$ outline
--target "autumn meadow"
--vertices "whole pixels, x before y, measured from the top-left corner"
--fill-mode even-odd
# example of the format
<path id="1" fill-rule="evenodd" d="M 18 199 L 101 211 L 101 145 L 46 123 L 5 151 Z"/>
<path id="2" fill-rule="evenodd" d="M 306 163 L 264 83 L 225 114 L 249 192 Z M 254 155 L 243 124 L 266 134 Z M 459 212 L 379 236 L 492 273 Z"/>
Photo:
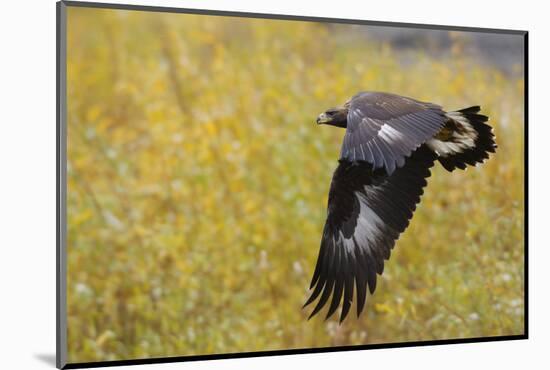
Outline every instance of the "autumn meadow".
<path id="1" fill-rule="evenodd" d="M 422 48 L 402 50 L 373 36 L 359 26 L 215 16 L 68 8 L 68 76 L 68 361 L 80 362 L 398 342 L 522 334 L 524 330 L 524 84 L 521 64 L 507 71 L 470 56 L 468 32 L 451 32 L 452 47 L 448 53 L 437 55 Z M 479 104 L 495 129 L 498 151 L 484 165 L 464 171 L 449 173 L 437 164 L 409 229 L 400 238 L 360 319 L 351 315 L 341 326 L 335 317 L 323 322 L 323 314 L 307 321 L 311 308 L 302 309 L 316 260 L 325 217 L 328 188 L 339 154 L 344 130 L 315 124 L 317 115 L 362 90 L 388 91 L 440 104 L 451 110 Z"/>

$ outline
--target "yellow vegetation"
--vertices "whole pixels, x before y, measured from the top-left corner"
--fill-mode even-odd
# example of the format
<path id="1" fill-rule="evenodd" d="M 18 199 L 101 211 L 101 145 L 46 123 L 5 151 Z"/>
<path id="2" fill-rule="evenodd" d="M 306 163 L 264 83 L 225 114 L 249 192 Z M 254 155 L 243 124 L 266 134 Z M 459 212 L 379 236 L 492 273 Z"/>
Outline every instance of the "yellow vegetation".
<path id="1" fill-rule="evenodd" d="M 523 201 L 523 81 L 463 56 L 458 43 L 450 58 L 435 58 L 420 51 L 408 54 L 407 63 L 400 62 L 401 52 L 358 33 L 355 26 L 158 13 L 70 8 L 68 30 L 68 309 L 69 361 L 74 362 L 314 347 L 519 334 L 523 333 L 524 244 Z M 301 309 L 316 259 L 323 224 L 329 183 L 339 155 L 343 129 L 315 125 L 316 115 L 361 90 L 389 91 L 441 104 L 452 110 L 480 103 L 495 128 L 499 149 L 489 162 L 477 168 L 450 174 L 439 166 L 433 170 L 426 193 L 407 232 L 399 240 L 376 290 L 360 319 L 350 316 L 340 327 L 334 319 L 324 322 L 321 316 L 306 321 L 309 311 Z"/>

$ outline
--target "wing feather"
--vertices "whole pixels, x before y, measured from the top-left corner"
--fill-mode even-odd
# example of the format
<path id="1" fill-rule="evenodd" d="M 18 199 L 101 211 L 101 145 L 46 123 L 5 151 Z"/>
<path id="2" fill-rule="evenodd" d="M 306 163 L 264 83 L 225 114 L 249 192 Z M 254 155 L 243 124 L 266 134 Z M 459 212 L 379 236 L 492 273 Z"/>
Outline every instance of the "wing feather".
<path id="1" fill-rule="evenodd" d="M 373 294 L 376 288 L 377 274 L 382 274 L 385 260 L 389 258 L 395 242 L 408 225 L 425 186 L 435 159 L 436 155 L 423 144 L 411 156 L 406 158 L 404 166 L 397 168 L 390 176 L 382 169 L 375 170 L 369 163 L 341 160 L 333 176 L 329 194 L 327 217 L 317 261 L 310 288 L 312 292 L 304 307 L 319 299 L 310 317 L 314 316 L 331 300 L 326 316 L 328 319 L 341 305 L 340 323 L 348 315 L 352 302 L 355 284 L 358 316 L 365 306 L 367 289 Z"/>
<path id="2" fill-rule="evenodd" d="M 409 98 L 392 94 L 377 92 L 363 92 L 354 96 L 348 103 L 347 127 L 341 151 L 340 159 L 344 159 L 351 162 L 356 161 L 365 161 L 373 164 L 373 169 L 384 168 L 388 174 L 392 174 L 396 169 L 403 166 L 407 157 L 421 145 L 436 135 L 444 125 L 446 120 L 445 112 L 438 105 L 422 102 Z"/>

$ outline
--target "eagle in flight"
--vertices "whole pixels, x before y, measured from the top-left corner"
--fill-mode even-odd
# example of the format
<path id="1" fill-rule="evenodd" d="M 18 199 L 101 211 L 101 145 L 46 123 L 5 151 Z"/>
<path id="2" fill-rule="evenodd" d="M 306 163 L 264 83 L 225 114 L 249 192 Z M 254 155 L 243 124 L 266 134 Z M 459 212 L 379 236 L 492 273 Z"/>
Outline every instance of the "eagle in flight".
<path id="1" fill-rule="evenodd" d="M 328 197 L 327 217 L 322 236 L 320 250 L 310 286 L 312 292 L 304 307 L 319 299 L 309 318 L 315 315 L 330 301 L 326 319 L 330 317 L 341 304 L 340 323 L 348 316 L 355 290 L 357 317 L 362 311 L 366 300 L 367 288 L 372 295 L 375 291 L 377 274 L 382 274 L 385 260 L 389 259 L 391 250 L 399 236 L 407 227 L 427 183 L 426 178 L 430 176 L 430 169 L 437 160 L 447 170 L 466 169 L 467 165 L 475 166 L 489 157 L 489 152 L 495 152 L 496 146 L 491 127 L 486 124 L 488 117 L 479 113 L 481 107 L 475 106 L 455 111 L 445 112 L 441 106 L 393 94 L 380 92 L 359 92 L 342 106 L 330 109 L 318 116 L 317 123 L 346 128 L 338 166 L 333 174 Z"/>

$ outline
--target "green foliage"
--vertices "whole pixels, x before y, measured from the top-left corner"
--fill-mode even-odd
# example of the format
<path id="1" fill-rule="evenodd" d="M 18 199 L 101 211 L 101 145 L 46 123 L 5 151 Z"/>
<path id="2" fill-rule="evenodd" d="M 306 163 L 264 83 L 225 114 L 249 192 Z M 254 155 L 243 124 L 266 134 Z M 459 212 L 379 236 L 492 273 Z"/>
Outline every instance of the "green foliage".
<path id="1" fill-rule="evenodd" d="M 68 32 L 68 307 L 69 360 L 73 362 L 298 348 L 519 334 L 523 332 L 523 198 L 523 81 L 463 56 L 459 34 L 451 57 L 435 58 L 421 52 L 402 53 L 361 35 L 351 26 L 331 26 L 315 23 L 70 8 Z M 308 310 L 301 310 L 318 252 L 329 184 L 339 153 L 343 130 L 314 124 L 317 114 L 344 101 L 359 90 L 383 90 L 436 102 L 452 110 L 479 103 L 495 128 L 499 150 L 484 166 L 450 174 L 440 167 L 434 169 L 423 199 L 407 232 L 400 239 L 361 318 L 349 317 L 342 325 L 317 317 L 307 322 Z"/>

